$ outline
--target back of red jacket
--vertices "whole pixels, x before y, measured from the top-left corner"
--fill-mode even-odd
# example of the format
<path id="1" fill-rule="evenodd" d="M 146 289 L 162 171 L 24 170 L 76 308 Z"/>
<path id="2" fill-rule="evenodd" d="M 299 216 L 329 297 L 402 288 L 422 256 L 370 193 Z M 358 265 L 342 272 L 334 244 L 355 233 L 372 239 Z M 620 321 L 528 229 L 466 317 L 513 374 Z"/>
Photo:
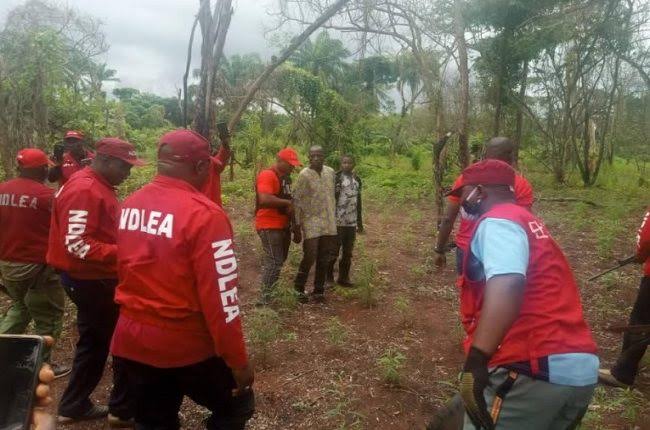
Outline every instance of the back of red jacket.
<path id="1" fill-rule="evenodd" d="M 44 264 L 46 260 L 52 201 L 54 190 L 35 180 L 23 178 L 17 178 L 0 184 L 0 225 L 2 229 L 0 236 L 0 260 L 22 263 L 33 263 Z"/>
<path id="2" fill-rule="evenodd" d="M 644 276 L 650 276 L 650 207 L 645 215 L 640 228 L 637 235 L 637 255 L 640 261 L 644 262 Z"/>
<path id="3" fill-rule="evenodd" d="M 48 247 L 47 261 L 51 266 L 68 273 L 71 277 L 81 279 L 117 279 L 116 258 L 117 250 L 116 237 L 119 203 L 114 189 L 108 182 L 88 166 L 73 175 L 57 193 L 54 200 Z"/>
<path id="4" fill-rule="evenodd" d="M 151 182 L 125 200 L 122 206 L 118 232 L 118 257 L 119 283 L 116 292 L 116 301 L 121 305 L 120 316 L 113 339 L 112 354 L 158 367 L 179 367 L 199 362 L 215 355 L 222 357 L 231 368 L 242 368 L 248 363 L 242 331 L 237 294 L 238 279 L 237 262 L 234 254 L 232 229 L 226 214 L 213 202 L 189 184 L 181 180 L 159 175 Z"/>

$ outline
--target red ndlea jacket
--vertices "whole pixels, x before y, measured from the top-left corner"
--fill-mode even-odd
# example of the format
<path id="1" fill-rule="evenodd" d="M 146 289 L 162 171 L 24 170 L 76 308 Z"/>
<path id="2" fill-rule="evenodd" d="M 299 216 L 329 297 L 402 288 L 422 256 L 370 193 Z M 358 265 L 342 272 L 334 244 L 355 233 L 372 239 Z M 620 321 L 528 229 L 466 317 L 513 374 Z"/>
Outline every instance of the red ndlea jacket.
<path id="1" fill-rule="evenodd" d="M 455 242 L 458 247 L 464 251 L 468 249 L 477 219 L 467 215 L 461 206 L 460 213 L 460 221 L 455 238 Z M 531 184 L 522 175 L 516 174 L 515 179 L 514 193 L 517 205 L 524 207 L 530 210 L 534 201 L 533 190 Z M 452 188 L 454 188 L 462 183 L 462 175 L 460 175 L 453 184 Z M 460 198 L 456 196 L 449 196 L 448 200 L 459 204 Z"/>
<path id="2" fill-rule="evenodd" d="M 23 178 L 17 178 L 0 184 L 0 224 L 2 231 L 0 235 L 0 260 L 22 263 L 32 263 L 45 264 L 50 224 L 51 208 L 54 190 L 35 180 Z"/>
<path id="3" fill-rule="evenodd" d="M 538 369 L 538 359 L 552 354 L 575 353 L 595 353 L 597 348 L 592 338 L 590 330 L 584 319 L 578 288 L 571 269 L 563 253 L 542 222 L 524 208 L 515 204 L 502 204 L 494 207 L 479 219 L 476 226 L 485 218 L 498 218 L 512 221 L 520 225 L 527 234 L 530 250 L 524 296 L 519 315 L 505 336 L 499 348 L 490 360 L 489 367 L 530 360 L 532 370 L 536 373 Z M 472 281 L 465 270 L 462 277 L 461 292 L 461 310 L 462 322 L 467 334 L 464 344 L 465 352 L 469 351 L 480 316 L 486 280 Z M 464 267 L 468 268 L 467 259 L 471 253 L 467 253 Z"/>
<path id="4" fill-rule="evenodd" d="M 73 278 L 84 279 L 117 279 L 116 256 L 117 252 L 116 235 L 119 204 L 114 188 L 102 177 L 93 171 L 90 167 L 86 167 L 73 175 L 57 193 L 54 200 L 47 257 L 48 264 L 67 273 Z"/>
<path id="5" fill-rule="evenodd" d="M 58 182 L 60 186 L 64 185 L 70 178 L 73 174 L 79 171 L 83 168 L 79 162 L 68 152 L 64 152 L 61 168 L 61 177 Z M 91 160 L 95 156 L 92 152 L 86 150 L 86 158 Z"/>
<path id="6" fill-rule="evenodd" d="M 121 305 L 119 318 L 113 338 L 111 350 L 114 355 L 162 368 L 179 367 L 196 363 L 216 355 L 222 357 L 230 368 L 243 368 L 248 364 L 240 317 L 237 292 L 238 282 L 237 262 L 234 253 L 232 228 L 224 211 L 189 184 L 180 180 L 160 175 L 124 201 L 120 217 L 118 235 L 118 256 L 119 284 L 116 291 L 116 302 Z"/>
<path id="7" fill-rule="evenodd" d="M 201 190 L 209 199 L 217 204 L 217 205 L 222 206 L 221 181 L 220 175 L 224 170 L 231 155 L 231 151 L 222 145 L 219 150 L 216 156 L 212 157 L 210 162 L 211 164 L 210 172 L 207 180 Z"/>
<path id="8" fill-rule="evenodd" d="M 643 220 L 642 224 L 638 232 L 637 239 L 637 255 L 640 261 L 644 261 L 644 276 L 650 276 L 650 208 L 646 213 Z"/>

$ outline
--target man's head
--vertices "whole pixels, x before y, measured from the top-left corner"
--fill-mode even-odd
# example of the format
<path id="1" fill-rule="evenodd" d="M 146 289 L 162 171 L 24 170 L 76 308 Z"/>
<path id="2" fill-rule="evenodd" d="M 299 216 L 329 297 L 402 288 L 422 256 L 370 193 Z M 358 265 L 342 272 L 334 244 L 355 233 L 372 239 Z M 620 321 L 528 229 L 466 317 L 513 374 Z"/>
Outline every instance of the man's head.
<path id="1" fill-rule="evenodd" d="M 462 173 L 462 183 L 447 194 L 460 197 L 460 201 L 463 208 L 469 215 L 480 215 L 488 211 L 494 204 L 508 202 L 514 202 L 514 193 L 515 173 L 513 168 L 508 164 L 499 160 L 488 159 L 473 164 L 465 169 Z"/>
<path id="2" fill-rule="evenodd" d="M 276 168 L 284 175 L 292 173 L 295 167 L 301 166 L 298 156 L 295 150 L 289 147 L 288 147 L 281 150 L 277 153 Z"/>
<path id="3" fill-rule="evenodd" d="M 494 137 L 487 142 L 484 152 L 484 159 L 493 159 L 500 160 L 512 165 L 514 158 L 514 153 L 515 147 L 513 142 L 508 137 Z"/>
<path id="4" fill-rule="evenodd" d="M 322 147 L 318 145 L 314 145 L 309 150 L 309 154 L 310 168 L 317 171 L 321 171 L 324 163 L 324 152 Z"/>
<path id="5" fill-rule="evenodd" d="M 65 133 L 64 140 L 64 150 L 70 153 L 74 157 L 79 160 L 85 158 L 84 140 L 85 138 L 83 133 L 75 130 L 71 130 Z"/>
<path id="6" fill-rule="evenodd" d="M 355 165 L 355 161 L 353 157 L 350 155 L 343 155 L 341 158 L 341 170 L 345 173 L 351 173 L 354 169 Z"/>
<path id="7" fill-rule="evenodd" d="M 146 163 L 137 158 L 135 147 L 130 143 L 120 139 L 108 137 L 102 139 L 96 143 L 96 155 L 92 163 L 92 169 L 103 177 L 113 186 L 118 186 L 127 179 L 133 166 L 141 166 Z"/>
<path id="8" fill-rule="evenodd" d="M 189 183 L 199 190 L 204 185 L 208 177 L 210 169 L 210 144 L 204 137 L 194 131 L 183 129 L 179 129 L 164 134 L 160 139 L 158 147 L 158 173 L 162 175 L 171 177 L 182 180 Z"/>
<path id="9" fill-rule="evenodd" d="M 17 154 L 16 159 L 18 167 L 19 177 L 30 179 L 40 182 L 44 182 L 48 175 L 49 167 L 53 165 L 52 161 L 48 157 L 41 149 L 32 148 L 21 149 Z"/>

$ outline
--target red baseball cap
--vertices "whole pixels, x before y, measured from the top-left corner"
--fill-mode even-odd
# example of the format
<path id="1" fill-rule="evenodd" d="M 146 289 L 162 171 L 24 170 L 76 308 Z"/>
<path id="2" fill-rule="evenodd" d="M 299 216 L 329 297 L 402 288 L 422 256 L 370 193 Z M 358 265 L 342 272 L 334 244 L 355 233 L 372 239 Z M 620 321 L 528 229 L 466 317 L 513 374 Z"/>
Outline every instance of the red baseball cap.
<path id="1" fill-rule="evenodd" d="M 107 137 L 98 141 L 95 146 L 96 153 L 111 156 L 122 160 L 134 166 L 142 166 L 146 164 L 145 162 L 137 158 L 137 154 L 134 146 L 130 143 L 121 139 L 112 137 Z"/>
<path id="2" fill-rule="evenodd" d="M 504 185 L 514 187 L 515 179 L 515 170 L 506 162 L 494 159 L 488 159 L 473 164 L 463 170 L 461 183 L 456 187 L 446 194 L 446 196 L 461 196 L 463 187 L 469 185 Z"/>
<path id="3" fill-rule="evenodd" d="M 297 153 L 294 149 L 288 147 L 281 150 L 277 153 L 278 158 L 282 159 L 288 163 L 293 166 L 301 166 Z"/>
<path id="4" fill-rule="evenodd" d="M 17 154 L 16 159 L 19 166 L 26 168 L 36 168 L 44 166 L 53 166 L 54 164 L 42 150 L 35 148 L 27 148 L 20 150 Z"/>
<path id="5" fill-rule="evenodd" d="M 185 129 L 178 129 L 165 134 L 160 138 L 158 146 L 158 158 L 174 161 L 190 161 L 194 162 L 210 158 L 210 143 L 201 135 L 191 130 Z M 169 146 L 172 152 L 167 152 L 161 155 L 160 149 L 164 146 Z"/>
<path id="6" fill-rule="evenodd" d="M 83 132 L 74 130 L 70 130 L 65 133 L 64 139 L 75 139 L 82 140 L 84 139 L 84 135 Z"/>

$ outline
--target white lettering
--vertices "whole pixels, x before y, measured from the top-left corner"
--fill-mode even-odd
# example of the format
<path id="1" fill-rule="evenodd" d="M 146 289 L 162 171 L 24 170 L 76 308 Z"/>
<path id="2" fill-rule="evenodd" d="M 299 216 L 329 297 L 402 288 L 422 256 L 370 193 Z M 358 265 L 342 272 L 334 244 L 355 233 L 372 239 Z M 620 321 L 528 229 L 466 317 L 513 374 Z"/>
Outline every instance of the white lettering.
<path id="1" fill-rule="evenodd" d="M 33 197 L 31 201 L 29 207 L 33 209 L 37 209 L 37 198 Z"/>
<path id="2" fill-rule="evenodd" d="M 19 201 L 19 207 L 27 207 L 27 204 L 28 196 L 24 195 L 21 195 Z"/>
<path id="3" fill-rule="evenodd" d="M 84 259 L 90 250 L 90 245 L 85 243 L 81 236 L 84 234 L 87 222 L 88 211 L 78 210 L 70 210 L 69 213 L 67 234 L 65 238 L 65 242 L 68 252 L 81 259 Z"/>
<path id="4" fill-rule="evenodd" d="M 223 276 L 230 274 L 236 271 L 237 265 L 236 259 L 234 256 L 227 259 L 219 260 L 215 261 L 216 268 L 218 273 Z"/>
<path id="5" fill-rule="evenodd" d="M 128 222 L 128 227 L 127 227 L 129 231 L 133 231 L 137 230 L 140 223 L 140 215 L 139 211 L 134 209 L 130 209 L 130 212 Z"/>
<path id="6" fill-rule="evenodd" d="M 123 208 L 121 211 L 120 220 L 119 229 L 123 230 L 126 229 L 127 220 L 129 212 L 129 209 Z"/>
<path id="7" fill-rule="evenodd" d="M 174 218 L 172 214 L 166 214 L 159 228 L 158 229 L 157 233 L 159 236 L 164 235 L 168 238 L 172 239 L 173 230 L 173 226 Z"/>
<path id="8" fill-rule="evenodd" d="M 232 239 L 223 240 L 216 242 L 212 243 L 212 248 L 216 250 L 214 254 L 214 259 L 217 260 L 221 258 L 234 255 L 234 252 L 231 247 L 232 243 Z"/>
<path id="9" fill-rule="evenodd" d="M 157 234 L 157 230 L 156 228 L 159 221 L 159 219 L 162 214 L 161 212 L 156 211 L 152 211 L 149 216 L 149 221 L 148 221 L 146 229 L 147 233 L 152 234 Z"/>
<path id="10" fill-rule="evenodd" d="M 240 312 L 239 308 L 236 304 L 232 306 L 224 306 L 224 311 L 226 314 L 226 323 L 229 323 L 239 316 Z"/>
<path id="11" fill-rule="evenodd" d="M 88 211 L 80 210 L 70 210 L 69 213 L 69 223 L 81 223 L 86 224 L 87 222 Z"/>
<path id="12" fill-rule="evenodd" d="M 237 278 L 238 274 L 236 272 L 235 274 L 231 274 L 226 276 L 219 277 L 218 280 L 218 285 L 219 289 L 221 292 L 226 291 L 227 283 Z"/>
<path id="13" fill-rule="evenodd" d="M 145 222 L 145 212 L 144 210 L 140 210 L 140 231 L 143 232 L 147 233 L 147 230 Z"/>

